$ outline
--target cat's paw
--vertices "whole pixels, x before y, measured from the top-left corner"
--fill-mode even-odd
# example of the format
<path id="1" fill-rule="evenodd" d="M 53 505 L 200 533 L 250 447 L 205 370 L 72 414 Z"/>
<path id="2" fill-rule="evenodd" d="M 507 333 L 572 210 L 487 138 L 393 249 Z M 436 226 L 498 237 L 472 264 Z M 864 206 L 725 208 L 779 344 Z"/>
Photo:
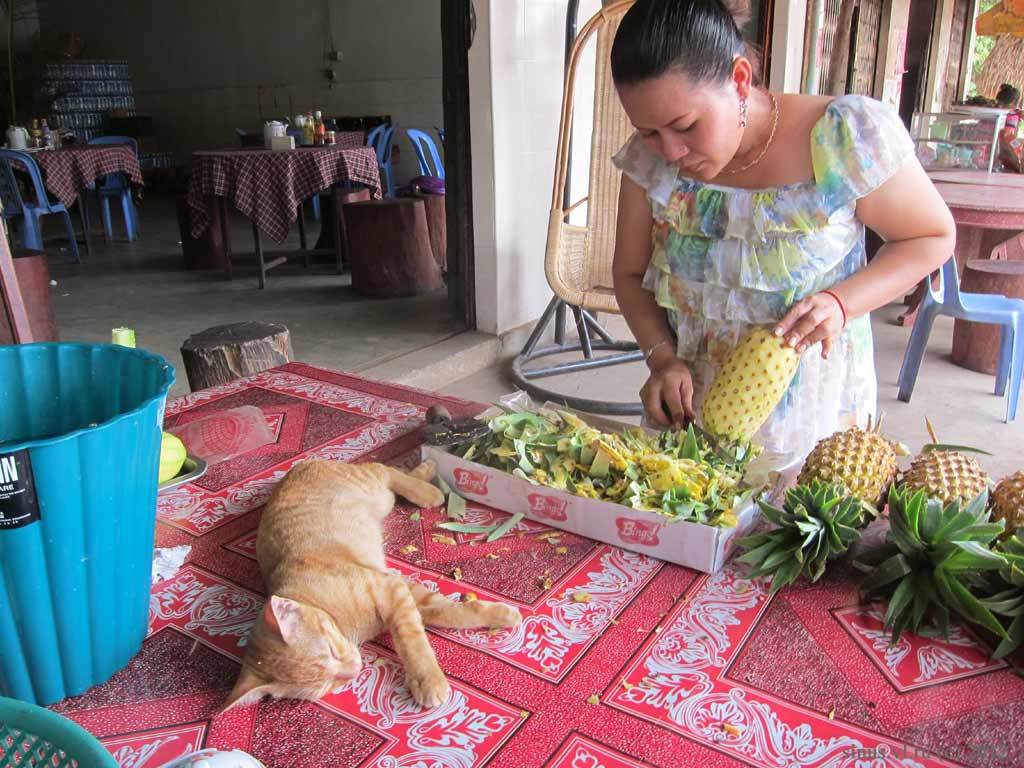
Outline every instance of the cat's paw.
<path id="1" fill-rule="evenodd" d="M 421 673 L 407 673 L 406 683 L 416 703 L 425 708 L 433 708 L 446 701 L 450 693 L 450 686 L 444 673 L 438 668 Z"/>
<path id="2" fill-rule="evenodd" d="M 518 608 L 504 603 L 492 603 L 489 607 L 487 618 L 489 628 L 513 628 L 518 626 L 522 621 L 522 616 Z"/>

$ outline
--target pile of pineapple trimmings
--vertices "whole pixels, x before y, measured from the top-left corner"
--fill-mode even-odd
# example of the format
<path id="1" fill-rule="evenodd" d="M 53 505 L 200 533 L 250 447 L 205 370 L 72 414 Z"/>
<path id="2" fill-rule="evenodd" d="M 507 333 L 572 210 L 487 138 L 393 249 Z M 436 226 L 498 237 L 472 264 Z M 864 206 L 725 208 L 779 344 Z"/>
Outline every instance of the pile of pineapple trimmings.
<path id="1" fill-rule="evenodd" d="M 673 520 L 682 520 L 721 527 L 736 526 L 735 512 L 748 502 L 753 492 L 740 486 L 743 470 L 755 451 L 735 448 L 727 457 L 720 454 L 691 428 L 654 435 L 640 429 L 628 429 L 619 434 L 603 433 L 572 413 L 542 408 L 539 412 L 507 412 L 488 421 L 490 433 L 457 452 L 465 459 L 500 469 L 535 484 L 563 490 L 579 496 L 619 503 L 638 510 L 660 513 Z"/>
<path id="2" fill-rule="evenodd" d="M 728 528 L 737 525 L 736 513 L 756 493 L 741 482 L 748 463 L 760 452 L 750 442 L 786 391 L 798 365 L 800 357 L 765 328 L 755 328 L 740 342 L 725 360 L 702 405 L 702 417 L 706 430 L 667 431 L 655 436 L 637 428 L 619 434 L 607 434 L 593 428 L 573 414 L 562 411 L 508 412 L 489 421 L 490 433 L 455 451 L 464 458 L 506 471 L 532 482 L 586 497 L 615 502 L 637 509 L 659 513 L 669 518 Z"/>
<path id="3" fill-rule="evenodd" d="M 886 501 L 889 527 L 884 545 L 861 554 L 853 564 L 866 575 L 860 587 L 865 598 L 887 600 L 885 624 L 895 642 L 904 631 L 947 634 L 952 613 L 983 628 L 999 639 L 994 655 L 1002 658 L 1024 643 L 1024 530 L 1016 530 L 1024 520 L 1024 472 L 1019 472 L 998 483 L 990 494 L 990 480 L 978 462 L 961 447 L 938 444 L 935 434 L 902 475 L 898 474 L 896 449 L 875 430 L 850 429 L 822 440 L 806 460 L 796 487 L 790 490 L 781 509 L 762 501 L 764 514 L 775 527 L 771 531 L 739 541 L 749 550 L 740 560 L 754 566 L 752 576 L 772 576 L 772 592 L 803 576 L 815 581 L 823 575 L 827 561 L 844 555 Z"/>

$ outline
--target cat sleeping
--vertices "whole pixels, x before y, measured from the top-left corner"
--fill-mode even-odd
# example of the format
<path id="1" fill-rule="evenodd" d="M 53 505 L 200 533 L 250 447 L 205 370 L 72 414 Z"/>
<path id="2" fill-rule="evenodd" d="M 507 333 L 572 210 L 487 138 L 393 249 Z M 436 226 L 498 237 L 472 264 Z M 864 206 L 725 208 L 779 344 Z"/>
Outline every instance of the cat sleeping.
<path id="1" fill-rule="evenodd" d="M 425 633 L 424 625 L 453 628 L 515 627 L 522 619 L 514 606 L 486 601 L 455 602 L 387 570 L 381 525 L 395 503 L 395 493 L 421 507 L 441 506 L 444 495 L 430 483 L 436 467 L 428 461 L 409 474 L 380 464 L 347 464 L 336 462 L 308 462 L 291 469 L 268 503 L 258 530 L 257 557 L 270 596 L 252 631 L 239 678 L 223 709 L 255 702 L 266 696 L 315 700 L 357 675 L 362 667 L 359 645 L 387 630 L 406 671 L 406 684 L 419 706 L 436 707 L 448 697 L 449 686 Z"/>

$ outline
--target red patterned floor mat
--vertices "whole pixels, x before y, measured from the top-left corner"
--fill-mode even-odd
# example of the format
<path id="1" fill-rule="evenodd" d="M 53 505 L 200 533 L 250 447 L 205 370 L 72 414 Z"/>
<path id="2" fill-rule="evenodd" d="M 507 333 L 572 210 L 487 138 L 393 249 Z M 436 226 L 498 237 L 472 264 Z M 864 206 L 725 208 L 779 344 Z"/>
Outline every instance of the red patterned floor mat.
<path id="1" fill-rule="evenodd" d="M 313 457 L 414 465 L 418 455 L 418 423 L 430 405 L 443 402 L 457 417 L 480 410 L 474 404 L 295 364 L 169 403 L 168 424 L 239 405 L 255 405 L 265 412 L 277 442 L 218 466 L 200 482 L 160 496 L 158 546 L 189 544 L 193 549 L 184 569 L 153 588 L 150 635 L 137 659 L 105 685 L 55 707 L 99 736 L 124 768 L 152 768 L 199 747 L 244 748 L 269 766 L 496 768 L 611 768 L 750 765 L 777 768 L 801 766 L 1024 766 L 1024 756 L 1013 742 L 1024 717 L 1024 683 L 1013 664 L 991 661 L 980 638 L 961 627 L 946 642 L 908 636 L 889 646 L 876 608 L 860 606 L 850 575 L 838 568 L 816 586 L 799 585 L 771 598 L 738 567 L 711 577 L 597 543 L 525 521 L 509 535 L 489 545 L 477 535 L 458 535 L 454 545 L 433 539 L 436 509 L 412 519 L 412 509 L 399 504 L 386 525 L 390 563 L 403 574 L 449 596 L 470 592 L 519 605 L 525 622 L 513 631 L 433 631 L 433 642 L 454 694 L 439 708 L 421 713 L 403 688 L 401 667 L 384 641 L 365 647 L 363 672 L 356 680 L 318 703 L 270 702 L 215 716 L 237 673 L 248 630 L 264 599 L 253 547 L 260 511 L 274 485 L 294 463 Z M 470 504 L 466 518 L 484 523 L 502 514 Z M 572 600 L 579 590 L 590 594 L 589 603 Z"/>

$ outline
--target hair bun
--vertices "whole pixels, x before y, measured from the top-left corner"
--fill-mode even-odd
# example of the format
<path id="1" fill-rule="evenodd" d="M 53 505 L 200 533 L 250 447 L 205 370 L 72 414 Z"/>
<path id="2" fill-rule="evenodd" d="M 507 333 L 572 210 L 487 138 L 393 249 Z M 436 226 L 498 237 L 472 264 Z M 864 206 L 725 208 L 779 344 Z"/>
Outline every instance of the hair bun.
<path id="1" fill-rule="evenodd" d="M 738 29 L 742 29 L 750 20 L 752 16 L 750 0 L 721 0 L 723 6 L 733 19 Z"/>

